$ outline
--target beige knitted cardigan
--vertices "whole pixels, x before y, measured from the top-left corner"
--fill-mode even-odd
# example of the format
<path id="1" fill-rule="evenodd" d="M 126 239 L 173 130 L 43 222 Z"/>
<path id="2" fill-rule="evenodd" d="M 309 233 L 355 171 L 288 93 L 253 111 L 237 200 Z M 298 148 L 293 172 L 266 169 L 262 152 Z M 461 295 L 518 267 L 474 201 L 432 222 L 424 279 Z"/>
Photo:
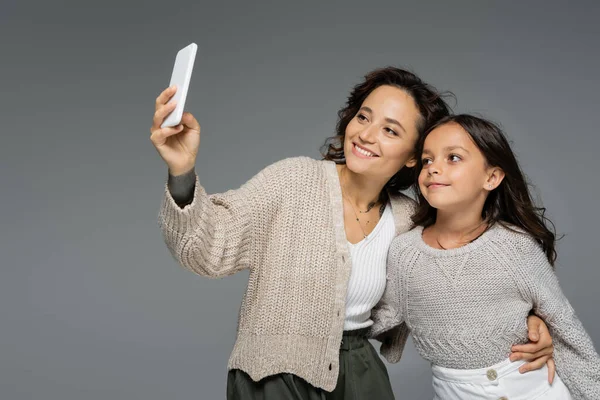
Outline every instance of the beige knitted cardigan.
<path id="1" fill-rule="evenodd" d="M 249 268 L 249 282 L 240 309 L 237 337 L 228 365 L 229 369 L 242 369 L 255 381 L 279 373 L 293 373 L 315 386 L 330 392 L 335 388 L 339 369 L 338 356 L 343 330 L 347 284 L 351 273 L 351 261 L 344 228 L 343 205 L 338 175 L 335 162 L 296 157 L 282 160 L 267 167 L 238 189 L 208 196 L 197 179 L 192 203 L 182 208 L 175 203 L 166 187 L 159 215 L 159 221 L 165 241 L 172 255 L 183 267 L 203 276 L 215 279 Z M 414 209 L 414 202 L 405 195 L 395 195 L 390 198 L 398 235 L 410 229 L 410 216 Z"/>

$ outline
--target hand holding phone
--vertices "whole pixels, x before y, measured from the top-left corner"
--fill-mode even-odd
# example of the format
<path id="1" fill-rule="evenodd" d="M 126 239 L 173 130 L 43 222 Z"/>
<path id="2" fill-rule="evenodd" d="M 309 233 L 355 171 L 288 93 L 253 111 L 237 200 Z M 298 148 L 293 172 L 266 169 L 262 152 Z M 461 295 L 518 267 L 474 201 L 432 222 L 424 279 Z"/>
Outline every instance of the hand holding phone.
<path id="1" fill-rule="evenodd" d="M 176 86 L 177 90 L 175 94 L 171 99 L 170 102 L 176 101 L 176 107 L 167 117 L 161 125 L 161 128 L 177 126 L 181 121 L 184 110 L 185 103 L 190 82 L 195 59 L 197 50 L 197 45 L 194 43 L 191 44 L 182 49 L 177 53 L 173 70 L 169 86 Z"/>
<path id="2" fill-rule="evenodd" d="M 191 113 L 182 111 L 189 84 L 196 48 L 194 43 L 179 52 L 176 60 L 171 81 L 171 85 L 160 93 L 156 100 L 150 139 L 160 155 L 167 165 L 171 174 L 178 175 L 186 172 L 194 167 L 200 144 L 200 125 Z"/>

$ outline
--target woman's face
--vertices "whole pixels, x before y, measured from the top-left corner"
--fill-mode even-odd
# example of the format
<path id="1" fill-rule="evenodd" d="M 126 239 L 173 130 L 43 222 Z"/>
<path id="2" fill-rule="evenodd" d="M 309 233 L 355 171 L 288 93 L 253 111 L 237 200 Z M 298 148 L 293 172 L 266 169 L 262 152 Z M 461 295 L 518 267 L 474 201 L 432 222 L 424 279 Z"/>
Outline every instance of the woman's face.
<path id="1" fill-rule="evenodd" d="M 394 86 L 384 85 L 375 89 L 367 96 L 358 112 L 348 125 L 345 132 L 344 151 L 347 167 L 355 173 L 374 178 L 388 180 L 396 174 L 404 166 L 413 167 L 416 163 L 414 152 L 418 136 L 417 126 L 421 118 L 415 101 L 407 92 Z"/>

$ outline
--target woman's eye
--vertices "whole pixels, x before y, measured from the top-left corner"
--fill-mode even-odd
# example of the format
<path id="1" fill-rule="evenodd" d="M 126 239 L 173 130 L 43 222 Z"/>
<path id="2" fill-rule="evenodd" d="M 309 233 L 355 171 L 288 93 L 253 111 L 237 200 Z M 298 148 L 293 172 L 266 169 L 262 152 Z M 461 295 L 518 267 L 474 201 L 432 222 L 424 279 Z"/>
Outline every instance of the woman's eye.
<path id="1" fill-rule="evenodd" d="M 367 119 L 365 115 L 361 114 L 358 114 L 357 117 L 357 119 L 361 121 L 365 121 Z"/>
<path id="2" fill-rule="evenodd" d="M 393 135 L 397 136 L 397 133 L 393 130 L 389 128 L 385 128 L 386 132 L 391 133 Z"/>

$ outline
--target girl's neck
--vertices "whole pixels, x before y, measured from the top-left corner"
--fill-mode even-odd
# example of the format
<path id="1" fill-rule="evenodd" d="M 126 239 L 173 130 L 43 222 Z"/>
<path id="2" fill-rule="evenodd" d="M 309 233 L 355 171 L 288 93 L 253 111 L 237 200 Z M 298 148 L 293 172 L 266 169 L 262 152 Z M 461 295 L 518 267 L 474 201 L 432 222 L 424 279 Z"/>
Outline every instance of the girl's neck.
<path id="1" fill-rule="evenodd" d="M 366 177 L 360 174 L 355 173 L 348 169 L 346 165 L 337 165 L 341 188 L 347 198 L 351 199 L 355 206 L 361 210 L 366 210 L 369 206 L 378 202 L 382 191 L 387 181 L 378 181 L 372 177 Z"/>
<path id="2" fill-rule="evenodd" d="M 481 217 L 481 211 L 476 208 L 474 212 L 472 208 L 468 208 L 464 211 L 450 212 L 446 212 L 438 210 L 436 217 L 436 222 L 428 228 L 435 237 L 439 244 L 448 243 L 458 245 L 466 244 L 480 236 L 487 228 L 487 221 Z"/>

